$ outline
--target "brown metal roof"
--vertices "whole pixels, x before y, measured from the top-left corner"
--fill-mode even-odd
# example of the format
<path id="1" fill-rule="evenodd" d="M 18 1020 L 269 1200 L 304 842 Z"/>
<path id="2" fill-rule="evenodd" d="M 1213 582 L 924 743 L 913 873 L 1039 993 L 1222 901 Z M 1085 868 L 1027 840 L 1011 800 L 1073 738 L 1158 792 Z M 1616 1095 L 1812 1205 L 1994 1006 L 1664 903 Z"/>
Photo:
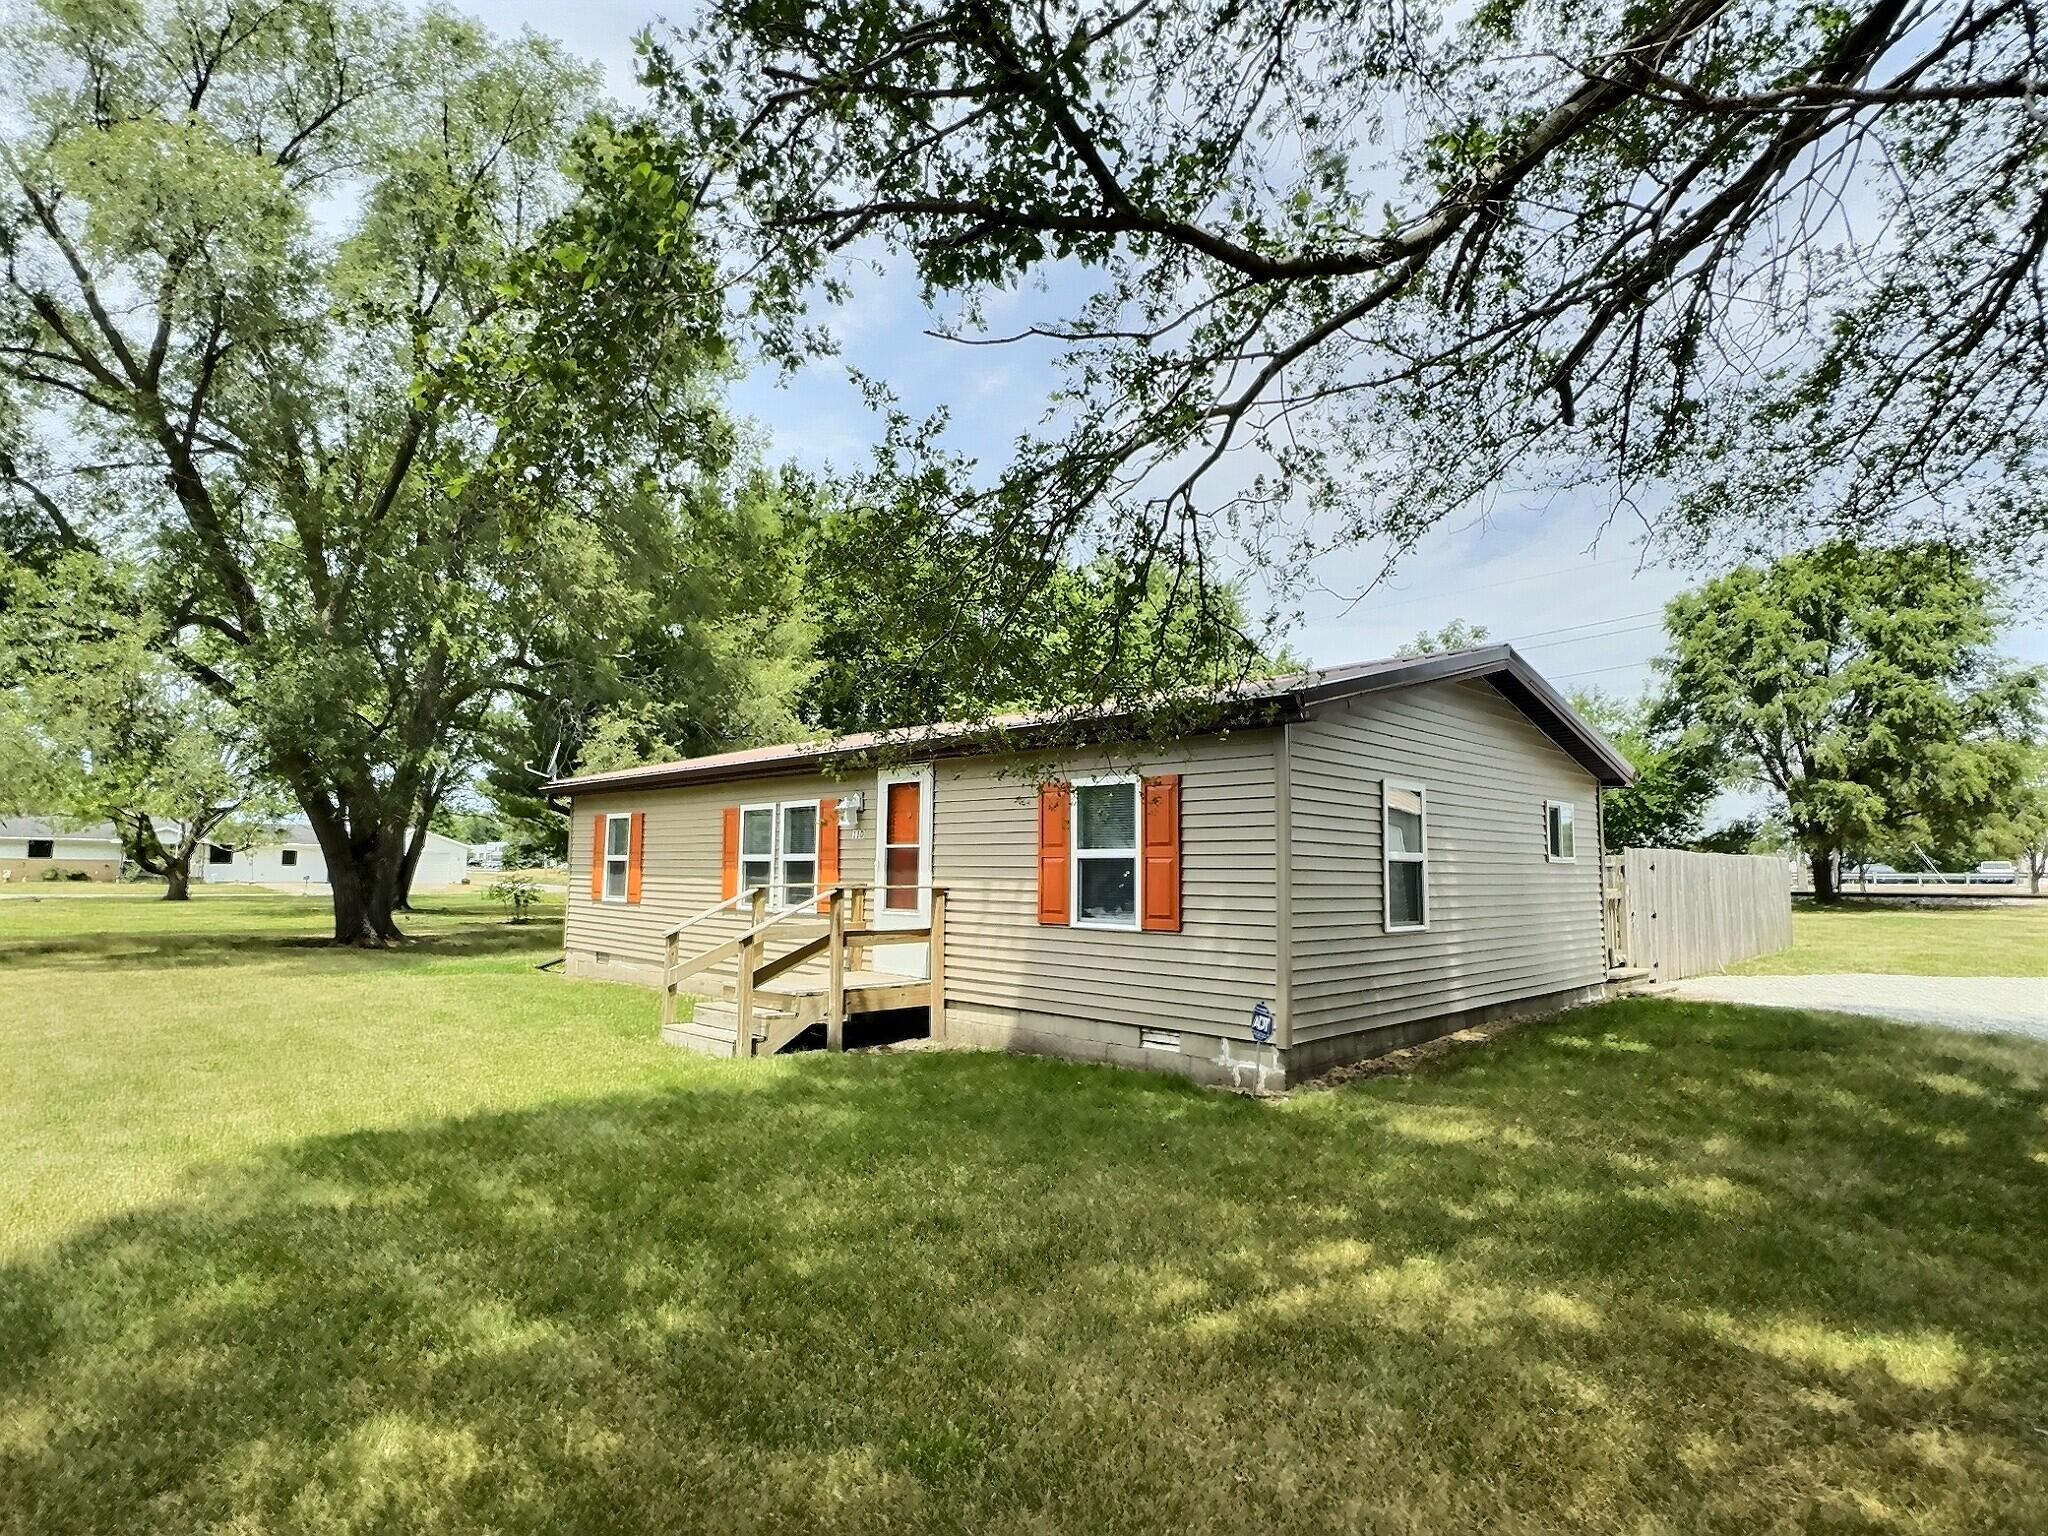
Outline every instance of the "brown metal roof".
<path id="1" fill-rule="evenodd" d="M 1627 760 L 1509 645 L 1501 644 L 1415 658 L 1392 658 L 1254 679 L 1214 692 L 1215 714 L 1203 730 L 1307 718 L 1320 707 L 1364 694 L 1432 682 L 1483 680 L 1489 682 L 1604 785 L 1614 787 L 1634 782 Z M 981 755 L 1042 745 L 1052 733 L 1081 726 L 1100 738 L 1131 718 L 1128 712 L 1106 709 L 1078 717 L 1051 711 L 1009 714 L 976 724 L 954 722 L 741 749 L 678 761 L 555 779 L 544 787 L 550 796 L 738 779 L 876 755 Z"/>

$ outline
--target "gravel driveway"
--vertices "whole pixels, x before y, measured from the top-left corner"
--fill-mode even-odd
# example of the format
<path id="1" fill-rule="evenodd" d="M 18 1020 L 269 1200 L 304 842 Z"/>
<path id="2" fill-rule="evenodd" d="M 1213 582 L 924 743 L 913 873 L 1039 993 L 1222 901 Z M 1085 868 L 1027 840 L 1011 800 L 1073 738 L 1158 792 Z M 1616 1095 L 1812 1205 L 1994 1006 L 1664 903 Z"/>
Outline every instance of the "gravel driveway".
<path id="1" fill-rule="evenodd" d="M 1684 979 L 1657 989 L 1660 994 L 1696 1000 L 1862 1014 L 1970 1031 L 2016 1034 L 2048 1041 L 2048 977 L 1950 977 L 1871 974 L 1820 974 L 1796 976 L 1705 976 Z"/>

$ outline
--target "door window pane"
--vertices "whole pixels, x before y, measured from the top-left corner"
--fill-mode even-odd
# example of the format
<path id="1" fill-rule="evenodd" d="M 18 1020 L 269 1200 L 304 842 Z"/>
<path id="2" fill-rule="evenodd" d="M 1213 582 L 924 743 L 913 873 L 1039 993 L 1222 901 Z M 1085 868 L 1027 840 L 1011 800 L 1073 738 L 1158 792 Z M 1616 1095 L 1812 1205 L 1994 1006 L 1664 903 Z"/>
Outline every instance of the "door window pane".
<path id="1" fill-rule="evenodd" d="M 1136 915 L 1136 878 L 1134 858 L 1090 858 L 1079 861 L 1079 915 L 1083 921 L 1132 922 Z"/>
<path id="2" fill-rule="evenodd" d="M 905 847 L 890 846 L 885 853 L 885 877 L 888 888 L 884 900 L 885 907 L 894 910 L 916 910 L 919 905 L 920 850 L 915 844 Z"/>
<path id="3" fill-rule="evenodd" d="M 1077 814 L 1077 846 L 1084 850 L 1136 850 L 1137 786 L 1133 783 L 1080 786 L 1076 792 Z"/>

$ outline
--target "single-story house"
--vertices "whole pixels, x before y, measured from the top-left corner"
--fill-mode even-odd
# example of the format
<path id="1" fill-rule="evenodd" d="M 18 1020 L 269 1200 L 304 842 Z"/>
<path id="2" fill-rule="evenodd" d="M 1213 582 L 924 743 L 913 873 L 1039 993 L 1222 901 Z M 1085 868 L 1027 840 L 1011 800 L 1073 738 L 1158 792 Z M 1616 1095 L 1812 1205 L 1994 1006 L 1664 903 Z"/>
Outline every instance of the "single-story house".
<path id="1" fill-rule="evenodd" d="M 119 878 L 124 858 L 123 845 L 115 827 L 107 822 L 71 827 L 60 819 L 37 816 L 0 817 L 0 883 L 43 880 L 52 871 L 65 875 L 80 871 L 94 881 L 113 881 Z"/>
<path id="2" fill-rule="evenodd" d="M 1114 719 L 1099 721 L 1100 744 L 1032 749 L 1033 723 L 1015 720 L 998 749 L 985 733 L 938 727 L 912 735 L 918 759 L 900 761 L 903 737 L 857 736 L 755 749 L 556 780 L 548 792 L 571 816 L 566 968 L 571 975 L 638 981 L 713 998 L 664 1034 L 719 1055 L 734 1050 L 740 966 L 774 972 L 781 943 L 795 978 L 746 1005 L 784 1010 L 790 1025 L 753 1031 L 741 1053 L 777 1048 L 817 1013 L 820 892 L 865 884 L 847 939 L 887 943 L 892 924 L 927 940 L 869 950 L 864 963 L 922 980 L 936 1033 L 994 1045 L 1178 1070 L 1199 1079 L 1267 1088 L 1502 1013 L 1555 1007 L 1600 996 L 1606 979 L 1599 795 L 1633 780 L 1625 759 L 1509 646 L 1295 673 L 1233 690 L 1203 730 L 1158 747 L 1119 740 Z M 867 976 L 844 982 L 845 1011 L 902 1004 L 921 995 Z"/>
<path id="3" fill-rule="evenodd" d="M 194 876 L 211 883 L 327 884 L 327 870 L 318 838 L 310 824 L 302 822 L 276 829 L 272 834 L 243 849 L 211 843 L 194 860 Z M 414 878 L 416 889 L 459 885 L 467 879 L 469 846 L 429 829 Z"/>

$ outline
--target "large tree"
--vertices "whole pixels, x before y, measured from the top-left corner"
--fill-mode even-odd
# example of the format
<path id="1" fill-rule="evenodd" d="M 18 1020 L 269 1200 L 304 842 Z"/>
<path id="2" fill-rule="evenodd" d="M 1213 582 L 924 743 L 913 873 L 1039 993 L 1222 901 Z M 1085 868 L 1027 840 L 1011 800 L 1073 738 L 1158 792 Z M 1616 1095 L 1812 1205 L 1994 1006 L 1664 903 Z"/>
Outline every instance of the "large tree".
<path id="1" fill-rule="evenodd" d="M 1673 484 L 1672 531 L 1781 547 L 1788 523 L 1859 536 L 1937 528 L 2021 561 L 2042 546 L 2048 315 L 2039 300 L 2048 235 L 2048 17 L 2041 0 L 1762 0 L 1500 0 L 1473 6 L 1361 6 L 1349 0 L 1079 0 L 1052 7 L 982 0 L 711 0 L 697 29 L 651 48 L 673 132 L 722 142 L 705 198 L 742 244 L 770 343 L 796 352 L 815 337 L 805 307 L 885 266 L 909 266 L 961 342 L 1015 347 L 1054 360 L 1063 383 L 1004 468 L 955 505 L 1006 557 L 954 578 L 970 595 L 1059 549 L 1206 566 L 1229 541 L 1284 570 L 1331 548 L 1370 551 L 1344 574 L 1358 587 L 1447 515 L 1521 486 L 1594 485 L 1616 510 L 1652 516 Z"/>
<path id="2" fill-rule="evenodd" d="M 705 383 L 721 362 L 718 294 L 679 211 L 687 166 L 667 144 L 590 120 L 591 73 L 537 37 L 503 41 L 441 9 L 414 16 L 354 0 L 41 0 L 9 47 L 29 90 L 0 125 L 0 484 L 8 541 L 41 559 L 68 549 L 145 562 L 153 580 L 139 599 L 162 623 L 161 655 L 226 705 L 315 828 L 332 882 L 336 940 L 380 942 L 396 935 L 409 843 L 474 756 L 476 730 L 507 695 L 555 690 L 571 670 L 604 671 L 668 574 L 660 561 L 701 467 L 722 462 L 730 434 Z"/>
<path id="3" fill-rule="evenodd" d="M 1792 833 L 1811 864 L 1816 900 L 1836 900 L 1835 872 L 1841 855 L 1864 855 L 1910 839 L 1924 829 L 1982 821 L 1998 813 L 2013 761 L 2012 742 L 2029 734 L 2040 703 L 2042 671 L 2005 665 L 1992 650 L 1997 630 L 1989 589 L 1962 552 L 1939 543 L 1868 549 L 1841 541 L 1786 557 L 1767 567 L 1741 566 L 1668 604 L 1667 702 L 1681 720 L 1708 733 L 1756 779 L 1779 795 Z"/>
<path id="4" fill-rule="evenodd" d="M 133 600 L 137 577 L 94 556 L 72 553 L 40 571 L 0 560 L 0 675 L 8 679 L 4 709 L 35 743 L 28 788 L 0 789 L 0 805 L 39 793 L 37 809 L 115 826 L 126 858 L 143 873 L 163 880 L 166 900 L 188 898 L 194 857 L 210 842 L 239 847 L 275 825 L 285 812 L 282 797 L 257 769 L 258 756 L 229 706 L 164 659 L 156 647 L 161 637 Z M 10 770 L 0 763 L 0 783 Z"/>
<path id="5" fill-rule="evenodd" d="M 667 573 L 606 669 L 566 668 L 549 688 L 518 696 L 495 717 L 487 737 L 485 788 L 523 859 L 557 863 L 567 856 L 567 829 L 562 816 L 545 801 L 541 787 L 551 777 L 798 737 L 807 730 L 799 709 L 815 674 L 812 582 L 806 571 L 816 488 L 800 477 L 741 462 L 724 481 L 707 477 L 687 500 L 689 515 L 672 529 L 674 542 L 659 561 Z"/>
<path id="6" fill-rule="evenodd" d="M 2023 746 L 2018 771 L 1979 838 L 1979 851 L 2012 860 L 2033 893 L 2039 894 L 2044 876 L 2048 876 L 2048 743 L 2034 742 Z"/>

